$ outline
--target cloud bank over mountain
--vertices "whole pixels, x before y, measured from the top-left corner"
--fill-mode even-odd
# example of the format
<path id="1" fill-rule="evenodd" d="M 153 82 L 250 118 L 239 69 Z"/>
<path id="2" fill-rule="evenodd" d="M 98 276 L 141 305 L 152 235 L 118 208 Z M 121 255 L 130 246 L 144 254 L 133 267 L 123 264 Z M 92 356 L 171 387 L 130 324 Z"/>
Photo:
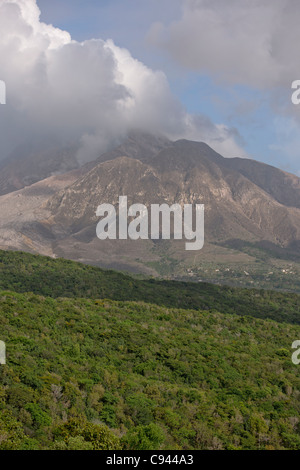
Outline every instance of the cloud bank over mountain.
<path id="1" fill-rule="evenodd" d="M 112 40 L 95 39 L 79 42 L 72 39 L 69 33 L 40 21 L 40 11 L 35 0 L 0 0 L 0 78 L 7 83 L 7 105 L 0 108 L 0 120 L 1 160 L 19 145 L 52 143 L 63 144 L 79 139 L 81 146 L 77 157 L 83 162 L 92 159 L 118 142 L 132 128 L 166 134 L 170 139 L 184 138 L 196 140 L 203 140 L 225 156 L 245 156 L 240 136 L 237 131 L 222 124 L 214 124 L 205 115 L 190 115 L 172 93 L 164 72 L 152 70 L 142 63 L 132 57 L 129 51 L 116 46 Z"/>
<path id="2" fill-rule="evenodd" d="M 198 71 L 219 74 L 219 78 L 234 84 L 241 84 L 263 89 L 289 84 L 299 76 L 299 66 L 296 49 L 300 39 L 299 19 L 300 13 L 298 0 L 226 0 L 184 0 L 182 17 L 168 25 L 157 23 L 153 25 L 149 35 L 149 39 L 168 50 L 172 54 L 173 58 L 188 68 Z"/>
<path id="3" fill-rule="evenodd" d="M 152 24 L 147 36 L 149 42 L 185 71 L 200 76 L 208 76 L 216 84 L 225 90 L 231 89 L 245 98 L 249 92 L 248 106 L 257 105 L 256 114 L 253 110 L 249 114 L 248 127 L 253 129 L 251 137 L 259 142 L 260 138 L 265 142 L 269 139 L 269 144 L 264 146 L 262 158 L 288 171 L 293 171 L 300 176 L 299 161 L 299 142 L 300 106 L 295 106 L 291 101 L 292 92 L 291 87 L 292 82 L 300 77 L 299 61 L 297 57 L 297 46 L 300 40 L 300 5 L 298 0 L 182 0 L 182 14 L 176 19 L 169 22 L 161 21 Z M 264 127 L 264 137 L 258 137 L 253 127 L 253 121 L 258 129 Z M 254 151 L 249 151 L 256 159 L 261 151 L 258 146 Z M 244 135 L 248 145 L 247 129 Z M 235 110 L 241 111 L 240 102 Z M 236 121 L 236 126 L 243 132 Z"/>

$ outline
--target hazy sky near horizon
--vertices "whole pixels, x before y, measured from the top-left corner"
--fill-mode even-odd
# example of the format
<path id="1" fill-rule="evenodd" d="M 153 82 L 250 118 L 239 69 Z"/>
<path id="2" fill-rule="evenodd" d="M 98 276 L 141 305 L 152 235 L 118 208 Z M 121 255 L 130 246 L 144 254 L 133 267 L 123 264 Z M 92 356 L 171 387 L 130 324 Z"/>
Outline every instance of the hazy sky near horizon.
<path id="1" fill-rule="evenodd" d="M 132 127 L 164 132 L 171 138 L 187 138 L 204 141 L 226 156 L 238 156 L 254 158 L 300 175 L 300 107 L 291 103 L 291 83 L 300 77 L 300 60 L 296 49 L 300 39 L 300 2 L 294 0 L 161 0 L 0 0 L 0 79 L 5 79 L 8 91 L 5 120 L 4 107 L 0 106 L 0 140 L 6 139 L 8 152 L 12 149 L 13 136 L 19 144 L 34 132 L 42 137 L 48 133 L 56 138 L 79 136 L 82 146 L 80 157 L 104 149 Z M 15 130 L 10 129 L 15 122 Z"/>

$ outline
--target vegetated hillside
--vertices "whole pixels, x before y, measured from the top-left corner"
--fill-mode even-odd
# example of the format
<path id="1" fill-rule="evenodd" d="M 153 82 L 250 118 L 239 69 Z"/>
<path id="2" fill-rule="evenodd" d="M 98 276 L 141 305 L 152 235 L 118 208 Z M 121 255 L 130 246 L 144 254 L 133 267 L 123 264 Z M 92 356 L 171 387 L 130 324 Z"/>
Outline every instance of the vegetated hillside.
<path id="1" fill-rule="evenodd" d="M 46 257 L 19 252 L 0 251 L 0 290 L 12 290 L 18 292 L 32 292 L 36 294 L 53 297 L 105 298 L 115 300 L 142 301 L 167 307 L 200 309 L 204 310 L 216 308 L 219 312 L 265 318 L 300 324 L 300 296 L 296 294 L 262 290 L 236 288 L 203 283 L 183 282 L 148 279 L 140 280 L 118 272 L 106 270 L 62 259 L 53 259 Z"/>
<path id="2" fill-rule="evenodd" d="M 300 381 L 299 368 L 291 362 L 291 343 L 300 337 L 300 326 L 234 315 L 226 315 L 213 311 L 201 311 L 166 308 L 139 302 L 118 302 L 106 300 L 72 299 L 56 299 L 29 294 L 2 292 L 0 296 L 0 322 L 1 338 L 7 344 L 7 364 L 0 367 L 0 449 L 280 449 L 300 449 L 299 394 Z"/>

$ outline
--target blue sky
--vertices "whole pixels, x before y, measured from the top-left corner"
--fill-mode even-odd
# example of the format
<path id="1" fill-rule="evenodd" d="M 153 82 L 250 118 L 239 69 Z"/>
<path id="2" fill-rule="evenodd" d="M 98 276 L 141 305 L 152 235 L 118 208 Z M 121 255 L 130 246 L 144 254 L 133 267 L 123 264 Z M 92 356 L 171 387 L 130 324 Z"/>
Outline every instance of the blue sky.
<path id="1" fill-rule="evenodd" d="M 222 13 L 219 0 L 212 0 L 208 8 L 204 0 L 36 0 L 41 12 L 41 20 L 68 31 L 75 40 L 82 41 L 93 38 L 112 39 L 117 46 L 127 48 L 132 56 L 154 70 L 162 70 L 166 75 L 172 92 L 180 101 L 189 113 L 206 115 L 216 124 L 222 124 L 236 130 L 238 143 L 250 157 L 273 165 L 300 175 L 299 150 L 299 112 L 291 102 L 291 81 L 300 77 L 300 62 L 299 66 L 299 77 L 295 76 L 295 64 L 288 64 L 286 57 L 280 62 L 283 53 L 279 50 L 272 54 L 272 70 L 260 66 L 258 49 L 248 49 L 248 43 L 255 40 L 251 33 L 247 38 L 247 27 L 257 23 L 256 18 L 261 17 L 260 13 L 270 16 L 270 11 L 265 12 L 265 2 L 248 12 L 249 20 L 246 26 L 246 32 L 241 42 L 241 52 L 244 58 L 248 50 L 253 51 L 249 57 L 258 70 L 248 79 L 246 59 L 239 56 L 238 46 L 233 46 L 229 39 L 223 54 L 228 60 L 222 66 L 222 56 L 217 55 L 220 48 L 213 43 L 209 31 L 205 34 L 201 20 L 206 15 L 215 15 L 215 24 L 222 29 L 216 31 L 225 44 L 241 15 L 240 6 L 233 0 L 227 2 L 227 9 Z M 279 21 L 277 29 L 267 23 L 265 28 L 273 48 L 285 33 L 295 39 L 291 32 L 297 27 L 293 23 L 292 16 L 299 17 L 300 5 L 293 16 L 284 11 L 285 19 L 282 25 Z M 271 77 L 287 65 L 291 65 L 290 75 L 286 74 L 276 80 L 271 78 L 268 83 L 269 72 Z M 272 14 L 282 17 L 283 0 L 274 0 Z M 185 52 L 177 54 L 180 37 L 186 42 L 186 52 L 192 50 L 191 57 L 185 58 Z M 208 38 L 207 48 L 197 52 L 197 44 L 200 28 L 203 34 L 200 38 L 201 43 Z M 245 64 L 235 71 L 234 53 L 239 63 L 244 60 Z M 260 30 L 258 25 L 257 38 L 264 31 L 264 27 Z M 227 66 L 231 60 L 233 65 L 229 73 Z M 199 29 L 196 22 L 196 15 L 199 15 Z M 290 31 L 283 29 L 290 26 Z M 243 34 L 238 29 L 236 34 Z"/>

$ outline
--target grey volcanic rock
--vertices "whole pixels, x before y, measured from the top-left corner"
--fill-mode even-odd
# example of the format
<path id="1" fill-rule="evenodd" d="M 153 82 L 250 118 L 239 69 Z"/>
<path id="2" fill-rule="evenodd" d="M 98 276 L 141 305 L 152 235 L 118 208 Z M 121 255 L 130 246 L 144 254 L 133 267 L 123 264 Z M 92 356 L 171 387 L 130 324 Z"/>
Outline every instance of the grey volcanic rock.
<path id="1" fill-rule="evenodd" d="M 300 178 L 292 174 L 288 173 L 266 164 L 252 160 L 237 158 L 233 158 L 231 159 L 226 159 L 225 165 L 226 163 L 227 168 L 234 169 L 239 172 L 247 178 L 272 196 L 277 201 L 284 205 L 293 207 L 300 208 Z"/>
<path id="2" fill-rule="evenodd" d="M 73 234 L 95 224 L 97 220 L 95 215 L 98 205 L 104 203 L 117 204 L 119 195 L 127 195 L 129 204 L 142 203 L 148 206 L 155 203 L 205 204 L 206 227 L 205 232 L 210 242 L 223 241 L 234 238 L 251 241 L 258 240 L 267 240 L 282 246 L 287 246 L 294 241 L 300 239 L 300 210 L 293 207 L 285 206 L 274 199 L 271 195 L 235 169 L 228 168 L 227 160 L 209 148 L 206 144 L 179 140 L 163 149 L 147 164 L 129 157 L 119 157 L 107 162 L 100 163 L 70 186 L 51 198 L 47 206 L 53 215 L 53 220 L 62 227 L 66 234 Z M 286 175 L 282 171 L 282 180 L 285 181 Z"/>
<path id="3" fill-rule="evenodd" d="M 91 224 L 95 224 L 98 219 L 96 216 L 96 210 L 99 204 L 106 203 L 116 205 L 120 195 L 127 195 L 129 204 L 135 202 L 139 202 L 145 204 L 152 203 L 166 202 L 166 193 L 155 170 L 149 166 L 137 160 L 127 157 L 120 157 L 113 160 L 107 161 L 99 164 L 89 172 L 79 179 L 66 189 L 61 191 L 51 198 L 47 206 L 53 215 L 55 221 L 66 229 L 66 233 L 73 233 L 86 227 Z"/>

